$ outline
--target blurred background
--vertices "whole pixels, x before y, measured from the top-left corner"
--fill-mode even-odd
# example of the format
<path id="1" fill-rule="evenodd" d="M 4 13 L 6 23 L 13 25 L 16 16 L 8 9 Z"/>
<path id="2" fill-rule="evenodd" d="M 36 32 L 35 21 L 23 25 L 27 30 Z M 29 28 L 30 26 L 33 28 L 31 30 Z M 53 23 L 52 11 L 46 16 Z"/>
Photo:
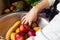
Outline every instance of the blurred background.
<path id="1" fill-rule="evenodd" d="M 2 15 L 12 13 L 24 11 L 28 11 L 27 12 L 34 6 L 41 1 L 39 0 L 0 0 L 0 15 Z M 43 9 L 40 15 L 43 15 L 41 16 L 49 18 L 50 21 L 56 14 L 58 14 L 57 10 L 56 9 L 56 5 L 58 2 L 58 0 L 55 4 L 54 2 L 54 5 L 47 9 Z"/>
<path id="2" fill-rule="evenodd" d="M 2 6 L 0 8 L 4 9 L 3 10 L 3 13 L 1 14 L 7 14 L 13 12 L 17 12 L 24 11 L 28 11 L 34 6 L 38 3 L 38 0 L 32 0 L 34 1 L 30 0 L 0 0 L 0 4 L 1 2 L 0 6 Z"/>

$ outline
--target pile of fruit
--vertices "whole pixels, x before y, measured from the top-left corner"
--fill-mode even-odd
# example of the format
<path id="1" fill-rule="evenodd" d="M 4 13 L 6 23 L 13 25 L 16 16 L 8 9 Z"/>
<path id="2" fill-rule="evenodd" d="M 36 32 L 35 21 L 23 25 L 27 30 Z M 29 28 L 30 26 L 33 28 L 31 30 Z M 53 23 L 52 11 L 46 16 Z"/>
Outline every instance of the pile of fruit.
<path id="1" fill-rule="evenodd" d="M 41 0 L 21 0 L 19 1 L 18 1 L 11 3 L 9 7 L 5 9 L 4 9 L 3 13 L 6 14 L 4 13 L 8 14 L 6 13 L 16 12 L 25 11 L 29 11 L 33 6 L 37 6 L 35 5 L 39 3 L 37 2 Z"/>
<path id="2" fill-rule="evenodd" d="M 18 2 L 13 2 L 9 7 L 4 10 L 4 14 L 5 13 L 17 12 L 23 11 L 23 9 L 25 6 L 24 7 L 24 2 L 22 1 L 16 1 Z"/>
<path id="3" fill-rule="evenodd" d="M 38 27 L 36 23 L 32 23 L 32 25 L 30 26 L 26 24 L 21 24 L 20 20 L 19 22 L 18 20 L 8 31 L 6 34 L 6 40 L 25 40 L 30 37 L 32 36 L 36 36 L 36 31 L 37 31 L 41 28 L 39 27 Z"/>

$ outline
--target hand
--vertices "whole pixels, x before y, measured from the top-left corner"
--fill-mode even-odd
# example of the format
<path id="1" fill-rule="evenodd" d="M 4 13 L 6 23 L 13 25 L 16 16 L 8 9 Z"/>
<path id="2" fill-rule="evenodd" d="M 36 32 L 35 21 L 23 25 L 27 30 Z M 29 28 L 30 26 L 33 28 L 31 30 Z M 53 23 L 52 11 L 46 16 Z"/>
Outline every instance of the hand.
<path id="1" fill-rule="evenodd" d="M 27 22 L 30 26 L 32 22 L 36 21 L 37 17 L 37 11 L 34 11 L 37 9 L 31 9 L 31 11 L 26 14 L 22 19 L 22 24 L 27 24 Z"/>

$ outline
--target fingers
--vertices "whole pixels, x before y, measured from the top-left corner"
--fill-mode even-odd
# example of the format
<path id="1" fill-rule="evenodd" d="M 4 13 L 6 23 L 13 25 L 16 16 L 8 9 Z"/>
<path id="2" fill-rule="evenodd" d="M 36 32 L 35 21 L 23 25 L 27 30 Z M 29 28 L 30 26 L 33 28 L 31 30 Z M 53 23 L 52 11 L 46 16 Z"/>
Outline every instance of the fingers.
<path id="1" fill-rule="evenodd" d="M 28 22 L 25 18 L 22 22 L 22 24 L 27 24 Z"/>
<path id="2" fill-rule="evenodd" d="M 27 24 L 28 23 L 27 19 L 24 24 Z"/>
<path id="3" fill-rule="evenodd" d="M 21 21 L 22 21 L 22 24 L 27 24 L 28 22 L 25 16 L 24 16 Z"/>
<path id="4" fill-rule="evenodd" d="M 27 22 L 29 26 L 30 26 L 32 22 L 29 21 L 25 19 L 22 21 L 22 24 L 27 24 Z"/>
<path id="5" fill-rule="evenodd" d="M 22 23 L 23 25 L 24 23 L 26 20 L 25 21 L 25 16 L 21 19 Z"/>
<path id="6" fill-rule="evenodd" d="M 24 16 L 21 21 L 23 21 L 25 18 L 25 16 Z"/>
<path id="7" fill-rule="evenodd" d="M 30 20 L 29 22 L 29 26 L 30 26 L 32 22 Z"/>
<path id="8" fill-rule="evenodd" d="M 22 22 L 22 24 L 24 24 L 26 20 L 24 19 Z"/>
<path id="9" fill-rule="evenodd" d="M 32 21 L 26 20 L 28 19 L 24 16 L 21 21 L 22 21 L 22 24 L 27 24 L 28 22 L 29 27 L 31 25 Z"/>

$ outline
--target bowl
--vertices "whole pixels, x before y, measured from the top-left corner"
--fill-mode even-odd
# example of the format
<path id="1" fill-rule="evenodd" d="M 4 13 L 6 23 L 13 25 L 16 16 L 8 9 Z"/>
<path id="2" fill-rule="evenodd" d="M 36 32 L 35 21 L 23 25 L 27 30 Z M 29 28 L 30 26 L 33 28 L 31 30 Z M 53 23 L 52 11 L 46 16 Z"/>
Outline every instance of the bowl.
<path id="1" fill-rule="evenodd" d="M 16 13 L 12 13 L 5 15 L 0 16 L 0 36 L 3 36 L 5 39 L 5 36 L 10 27 L 16 22 L 16 21 L 21 20 L 22 17 L 28 13 L 26 12 L 18 12 Z M 38 16 L 38 22 L 37 20 L 38 25 L 42 28 L 48 24 L 48 23 L 47 19 L 42 17 Z"/>

